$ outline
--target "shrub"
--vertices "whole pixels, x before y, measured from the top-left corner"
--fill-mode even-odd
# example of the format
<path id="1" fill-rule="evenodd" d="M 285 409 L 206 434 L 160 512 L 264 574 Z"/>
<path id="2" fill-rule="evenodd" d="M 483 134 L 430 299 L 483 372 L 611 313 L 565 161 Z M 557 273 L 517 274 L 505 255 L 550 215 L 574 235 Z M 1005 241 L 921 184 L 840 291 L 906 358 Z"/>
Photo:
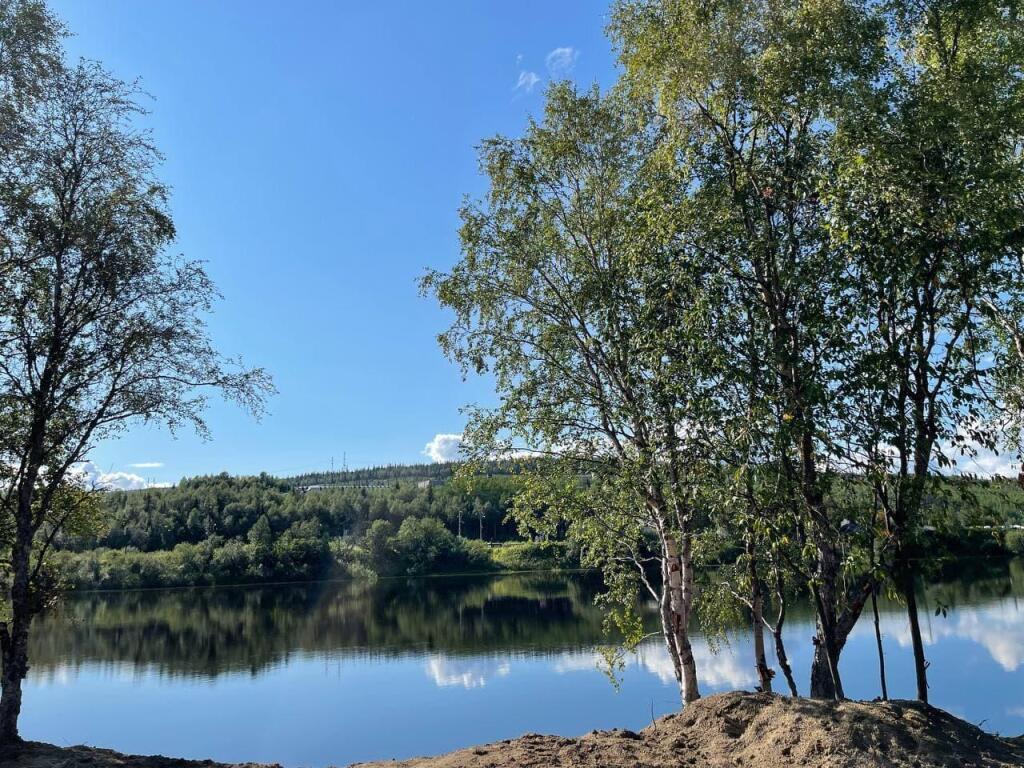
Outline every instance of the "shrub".
<path id="1" fill-rule="evenodd" d="M 1024 555 L 1024 529 L 1012 529 L 1006 533 L 1005 540 L 1005 548 L 1011 553 L 1015 555 Z"/>
<path id="2" fill-rule="evenodd" d="M 573 567 L 577 565 L 573 560 L 569 546 L 566 542 L 510 542 L 495 546 L 492 550 L 492 557 L 497 565 L 506 570 L 546 570 Z"/>
<path id="3" fill-rule="evenodd" d="M 381 573 L 386 573 L 394 566 L 395 556 L 392 544 L 394 529 L 393 524 L 386 520 L 375 520 L 369 527 L 365 535 L 363 544 L 366 552 L 370 567 Z"/>
<path id="4" fill-rule="evenodd" d="M 465 559 L 465 550 L 461 547 L 457 538 L 436 518 L 407 518 L 403 522 L 392 542 L 398 561 L 405 573 L 411 575 L 432 573 L 451 569 Z"/>

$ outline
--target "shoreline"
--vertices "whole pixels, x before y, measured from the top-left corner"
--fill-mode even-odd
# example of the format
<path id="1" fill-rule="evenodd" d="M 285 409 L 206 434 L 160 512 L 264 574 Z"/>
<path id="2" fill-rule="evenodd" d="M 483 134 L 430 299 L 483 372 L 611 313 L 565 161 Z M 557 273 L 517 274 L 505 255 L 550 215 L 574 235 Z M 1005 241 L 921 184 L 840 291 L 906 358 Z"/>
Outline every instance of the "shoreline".
<path id="1" fill-rule="evenodd" d="M 429 573 L 412 575 L 374 575 L 371 579 L 364 576 L 343 576 L 307 579 L 267 581 L 248 581 L 205 584 L 189 584 L 76 589 L 72 588 L 62 591 L 62 597 L 98 594 L 108 594 L 146 592 L 168 592 L 194 590 L 240 589 L 270 587 L 311 586 L 326 584 L 373 584 L 378 582 L 479 578 L 527 574 L 589 574 L 600 576 L 600 569 L 593 567 L 553 568 L 504 569 Z M 988 554 L 954 555 L 944 555 L 910 558 L 915 562 L 928 562 L 938 564 L 940 568 L 957 563 L 1007 563 L 1016 559 L 1024 560 L 1024 555 L 1006 552 Z M 712 562 L 707 565 L 712 570 L 728 567 L 728 562 Z"/>
<path id="2" fill-rule="evenodd" d="M 649 768 L 761 766 L 767 768 L 814 766 L 833 768 L 938 768 L 968 764 L 999 768 L 1024 765 L 1024 737 L 1006 738 L 991 734 L 942 710 L 911 701 L 831 702 L 760 693 L 732 692 L 707 697 L 636 732 L 627 730 L 595 731 L 577 738 L 532 734 L 436 756 L 352 764 L 351 768 L 636 768 Z M 133 756 L 95 747 L 61 747 L 40 743 L 29 743 L 0 749 L 0 768 L 23 768 L 273 768 L 276 764 L 228 763 L 157 756 Z"/>

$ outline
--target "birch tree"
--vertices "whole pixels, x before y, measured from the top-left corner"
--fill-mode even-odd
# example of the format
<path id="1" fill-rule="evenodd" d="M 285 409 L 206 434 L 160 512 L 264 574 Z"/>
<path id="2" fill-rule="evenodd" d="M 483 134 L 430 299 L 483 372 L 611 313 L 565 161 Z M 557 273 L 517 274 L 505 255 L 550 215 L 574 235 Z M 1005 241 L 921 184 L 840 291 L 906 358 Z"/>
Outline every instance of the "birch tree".
<path id="1" fill-rule="evenodd" d="M 825 154 L 846 100 L 869 91 L 881 57 L 881 36 L 875 19 L 860 3 L 835 0 L 772 2 L 735 0 L 709 5 L 680 0 L 640 0 L 617 4 L 612 27 L 632 87 L 657 99 L 660 111 L 675 129 L 680 150 L 696 180 L 689 191 L 705 225 L 698 244 L 732 283 L 731 299 L 748 311 L 752 323 L 736 331 L 765 357 L 757 394 L 776 419 L 767 431 L 771 460 L 798 509 L 808 562 L 802 570 L 816 610 L 818 627 L 810 690 L 815 697 L 843 697 L 838 657 L 869 595 L 870 578 L 862 574 L 848 591 L 842 588 L 843 555 L 838 538 L 839 520 L 829 498 L 836 467 L 834 443 L 840 441 L 848 427 L 834 397 L 848 356 L 847 329 L 855 307 L 850 304 L 844 264 L 831 253 L 820 195 L 831 173 Z M 750 368 L 739 367 L 736 376 L 750 378 Z"/>
<path id="2" fill-rule="evenodd" d="M 0 0 L 0 154 L 4 155 L 16 147 L 26 125 L 25 112 L 44 92 L 47 80 L 62 67 L 60 40 L 64 33 L 63 26 L 49 11 L 42 0 Z"/>
<path id="3" fill-rule="evenodd" d="M 53 72 L 29 107 L 22 110 L 25 129 L 15 148 L 2 157 L 0 200 L 3 260 L 8 267 L 0 278 L 0 459 L 8 471 L 0 488 L 0 541 L 4 552 L 0 573 L 7 601 L 5 619 L 0 625 L 0 743 L 17 740 L 22 684 L 28 670 L 28 635 L 47 586 L 40 581 L 48 545 L 73 512 L 74 470 L 99 440 L 111 438 L 134 422 L 157 422 L 176 428 L 191 426 L 206 434 L 203 412 L 208 390 L 215 390 L 257 413 L 271 386 L 265 373 L 221 356 L 211 344 L 203 320 L 217 294 L 201 265 L 169 253 L 175 232 L 167 207 L 167 190 L 154 175 L 159 155 L 135 123 L 139 113 L 135 92 L 94 64 L 84 63 Z"/>
<path id="4" fill-rule="evenodd" d="M 857 362 L 850 370 L 863 426 L 853 463 L 870 481 L 881 508 L 892 555 L 888 564 L 907 611 L 914 656 L 918 699 L 928 701 L 927 668 L 915 593 L 916 559 L 923 555 L 919 536 L 929 497 L 943 492 L 935 481 L 944 474 L 973 469 L 970 459 L 980 451 L 1020 453 L 1022 336 L 1024 327 L 1024 168 L 1020 159 L 1024 128 L 1024 91 L 1019 66 L 1024 57 L 1024 27 L 1016 5 L 987 0 L 964 2 L 894 3 L 886 7 L 888 55 L 876 97 L 843 126 L 835 146 L 837 181 L 829 197 L 836 248 L 854 267 L 850 283 L 866 312 L 852 335 L 858 341 Z"/>
<path id="5" fill-rule="evenodd" d="M 443 349 L 467 371 L 491 374 L 501 401 L 497 408 L 470 411 L 469 443 L 482 459 L 523 449 L 559 459 L 533 478 L 550 492 L 530 506 L 549 511 L 539 525 L 566 525 L 613 584 L 641 581 L 661 608 L 662 632 L 685 702 L 699 697 L 698 676 L 688 628 L 696 601 L 695 540 L 706 514 L 694 505 L 701 459 L 699 425 L 716 421 L 694 417 L 709 401 L 705 371 L 714 367 L 713 356 L 702 344 L 715 335 L 703 326 L 706 293 L 693 254 L 678 246 L 675 201 L 685 186 L 676 163 L 662 156 L 661 127 L 646 105 L 620 94 L 577 93 L 565 84 L 551 88 L 543 121 L 531 124 L 521 139 L 496 138 L 483 144 L 480 163 L 491 187 L 483 200 L 467 204 L 462 213 L 462 258 L 449 272 L 429 272 L 422 286 L 456 314 L 452 326 L 439 338 Z M 581 475 L 590 479 L 586 490 L 579 485 Z"/>

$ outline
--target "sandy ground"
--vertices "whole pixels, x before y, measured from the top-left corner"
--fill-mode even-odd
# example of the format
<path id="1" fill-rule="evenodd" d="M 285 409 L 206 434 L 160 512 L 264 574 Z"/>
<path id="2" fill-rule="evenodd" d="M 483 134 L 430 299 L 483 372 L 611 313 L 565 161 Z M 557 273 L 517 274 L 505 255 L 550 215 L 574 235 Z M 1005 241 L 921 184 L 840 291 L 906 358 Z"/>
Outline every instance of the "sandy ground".
<path id="1" fill-rule="evenodd" d="M 834 768 L 951 768 L 1024 766 L 1024 738 L 1008 739 L 991 735 L 942 711 L 910 702 L 873 703 L 855 702 L 833 703 L 741 692 L 709 697 L 640 731 L 593 732 L 577 739 L 533 734 L 436 757 L 360 764 L 361 768 L 659 768 L 718 768 L 815 766 Z M 42 744 L 27 744 L 15 750 L 0 751 L 0 767 L 33 768 L 223 768 L 223 764 L 158 757 L 134 757 L 87 747 L 60 748 Z"/>

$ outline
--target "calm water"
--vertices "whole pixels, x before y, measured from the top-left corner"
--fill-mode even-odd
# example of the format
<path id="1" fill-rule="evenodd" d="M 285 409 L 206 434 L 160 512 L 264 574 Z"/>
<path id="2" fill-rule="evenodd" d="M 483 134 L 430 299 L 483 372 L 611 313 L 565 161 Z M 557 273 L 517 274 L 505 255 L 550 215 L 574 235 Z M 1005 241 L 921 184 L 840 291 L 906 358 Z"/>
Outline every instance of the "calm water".
<path id="1" fill-rule="evenodd" d="M 23 724 L 25 737 L 62 744 L 89 743 L 125 751 L 235 761 L 279 762 L 286 766 L 320 766 L 433 753 L 535 731 L 575 735 L 597 728 L 639 727 L 679 706 L 670 661 L 658 642 L 647 644 L 626 665 L 618 692 L 598 666 L 602 614 L 593 604 L 596 585 L 587 577 L 519 576 L 383 581 L 375 585 L 333 584 L 293 587 L 92 594 L 76 597 L 35 625 Z M 969 720 L 1004 733 L 1024 733 L 1024 561 L 991 572 L 930 585 L 923 594 L 927 606 L 950 605 L 947 617 L 928 615 L 925 625 L 934 702 Z M 695 644 L 704 693 L 754 686 L 748 635 L 738 628 L 725 647 L 699 636 Z M 871 623 L 862 621 L 843 654 L 844 683 L 850 696 L 869 699 L 879 693 Z M 913 694 L 907 627 L 898 606 L 884 606 L 883 629 L 893 696 Z M 798 610 L 789 622 L 788 649 L 801 685 L 806 683 L 810 658 L 811 616 Z"/>

